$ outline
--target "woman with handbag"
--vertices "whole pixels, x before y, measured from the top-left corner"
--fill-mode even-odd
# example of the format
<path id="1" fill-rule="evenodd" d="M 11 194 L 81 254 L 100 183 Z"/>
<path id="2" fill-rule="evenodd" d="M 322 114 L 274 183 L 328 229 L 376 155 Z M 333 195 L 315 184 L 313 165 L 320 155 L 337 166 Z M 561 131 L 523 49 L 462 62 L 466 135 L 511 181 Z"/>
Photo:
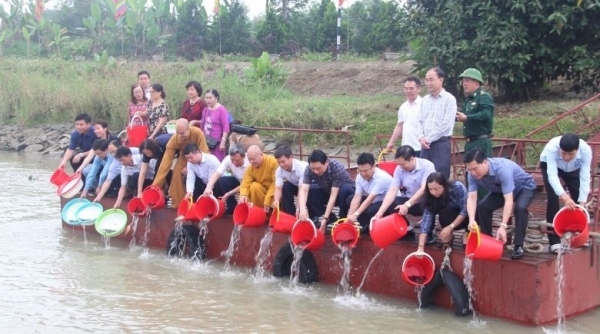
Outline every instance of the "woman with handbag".
<path id="1" fill-rule="evenodd" d="M 229 113 L 226 108 L 219 103 L 219 93 L 214 89 L 209 89 L 205 94 L 205 100 L 208 106 L 203 110 L 200 126 L 206 138 L 206 141 L 211 153 L 221 161 L 226 157 L 226 142 L 228 134 L 230 130 L 229 121 Z"/>
<path id="2" fill-rule="evenodd" d="M 136 126 L 143 125 L 148 125 L 148 103 L 149 101 L 146 97 L 142 88 L 139 84 L 135 84 L 131 86 L 130 95 L 130 100 L 128 108 L 129 118 L 129 122 Z"/>

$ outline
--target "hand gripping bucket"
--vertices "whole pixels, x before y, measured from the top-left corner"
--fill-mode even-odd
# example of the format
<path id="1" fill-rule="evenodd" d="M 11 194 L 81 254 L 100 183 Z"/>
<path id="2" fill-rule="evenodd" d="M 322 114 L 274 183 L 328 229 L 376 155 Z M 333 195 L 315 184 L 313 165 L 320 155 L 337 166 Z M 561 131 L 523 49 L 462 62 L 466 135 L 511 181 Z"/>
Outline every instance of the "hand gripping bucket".
<path id="1" fill-rule="evenodd" d="M 225 203 L 222 199 L 218 199 L 213 196 L 200 196 L 198 199 L 194 208 L 196 216 L 200 221 L 206 218 L 210 218 L 209 221 L 216 219 L 224 215 L 226 210 Z"/>
<path id="2" fill-rule="evenodd" d="M 55 170 L 50 179 L 50 182 L 59 187 L 64 183 L 69 180 L 70 176 L 65 172 L 64 168 L 59 168 Z"/>
<path id="3" fill-rule="evenodd" d="M 144 217 L 147 215 L 147 208 L 145 204 L 143 202 L 141 198 L 135 197 L 128 202 L 127 209 L 129 213 L 133 216 Z"/>
<path id="4" fill-rule="evenodd" d="M 342 218 L 335 222 L 331 231 L 332 241 L 338 246 L 345 244 L 351 248 L 355 247 L 359 239 L 360 235 L 360 226 L 358 223 L 354 223 L 346 222 L 346 218 Z"/>
<path id="5" fill-rule="evenodd" d="M 296 217 L 285 212 L 280 211 L 277 207 L 272 213 L 269 222 L 269 226 L 276 232 L 286 234 L 291 234 L 294 225 L 296 221 Z"/>
<path id="6" fill-rule="evenodd" d="M 408 283 L 416 286 L 427 285 L 432 279 L 435 272 L 435 263 L 429 254 L 422 252 L 413 252 L 406 257 L 403 263 L 401 277 Z"/>
<path id="7" fill-rule="evenodd" d="M 381 248 L 385 248 L 395 241 L 406 235 L 408 227 L 405 217 L 396 213 L 394 213 L 376 220 L 372 219 L 369 226 L 371 238 L 375 244 Z"/>
<path id="8" fill-rule="evenodd" d="M 379 168 L 385 171 L 389 174 L 393 176 L 395 170 L 398 164 L 394 161 L 389 162 L 387 161 L 381 161 L 382 157 L 386 154 L 385 150 L 379 154 L 378 159 L 378 163 L 377 163 Z"/>
<path id="9" fill-rule="evenodd" d="M 259 227 L 264 225 L 266 218 L 266 213 L 262 207 L 255 206 L 250 203 L 239 203 L 235 208 L 233 214 L 233 218 L 234 224 L 239 225 L 246 227 Z"/>
<path id="10" fill-rule="evenodd" d="M 142 193 L 142 201 L 146 207 L 156 210 L 162 209 L 165 205 L 165 200 L 163 192 L 161 188 L 156 186 L 151 185 L 146 188 Z"/>
<path id="11" fill-rule="evenodd" d="M 195 205 L 192 198 L 186 198 L 188 199 L 183 199 L 178 206 L 177 211 L 177 215 L 179 220 L 179 217 L 183 217 L 183 220 L 186 221 L 195 222 L 199 221 L 199 220 L 196 214 Z"/>
<path id="12" fill-rule="evenodd" d="M 477 226 L 474 231 L 469 232 L 465 253 L 466 257 L 472 257 L 472 259 L 484 260 L 493 262 L 497 261 L 501 258 L 503 250 L 503 243 L 488 235 L 482 234 Z"/>
<path id="13" fill-rule="evenodd" d="M 296 221 L 292 229 L 291 236 L 291 243 L 295 246 L 305 245 L 305 250 L 317 250 L 321 248 L 325 243 L 325 239 L 323 231 L 317 228 L 311 220 L 304 221 Z"/>
<path id="14" fill-rule="evenodd" d="M 570 247 L 575 248 L 583 246 L 588 242 L 589 236 L 589 223 L 590 219 L 587 210 L 581 206 L 578 205 L 576 210 L 570 210 L 564 207 L 558 211 L 553 220 L 553 225 L 555 232 L 559 237 L 563 237 L 567 232 L 571 232 L 573 235 L 571 239 Z"/>

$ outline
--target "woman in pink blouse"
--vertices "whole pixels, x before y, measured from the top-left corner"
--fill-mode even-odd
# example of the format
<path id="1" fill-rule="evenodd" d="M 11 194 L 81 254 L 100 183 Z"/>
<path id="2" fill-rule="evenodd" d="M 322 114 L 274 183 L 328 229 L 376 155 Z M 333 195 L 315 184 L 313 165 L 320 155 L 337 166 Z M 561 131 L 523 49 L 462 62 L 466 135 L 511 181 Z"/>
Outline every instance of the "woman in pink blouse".
<path id="1" fill-rule="evenodd" d="M 129 115 L 129 122 L 131 122 L 135 115 L 141 117 L 141 119 L 136 116 L 133 122 L 133 125 L 148 125 L 148 111 L 147 113 L 148 105 L 148 99 L 146 98 L 143 90 L 139 84 L 135 84 L 131 86 L 130 95 L 131 96 L 128 109 Z"/>
<path id="2" fill-rule="evenodd" d="M 229 113 L 226 108 L 219 103 L 219 93 L 214 89 L 208 89 L 205 94 L 205 100 L 208 106 L 203 110 L 200 126 L 206 136 L 212 137 L 220 141 L 218 146 L 211 150 L 211 153 L 217 157 L 220 161 L 223 160 L 226 155 L 226 144 L 227 136 L 230 130 L 229 121 Z"/>

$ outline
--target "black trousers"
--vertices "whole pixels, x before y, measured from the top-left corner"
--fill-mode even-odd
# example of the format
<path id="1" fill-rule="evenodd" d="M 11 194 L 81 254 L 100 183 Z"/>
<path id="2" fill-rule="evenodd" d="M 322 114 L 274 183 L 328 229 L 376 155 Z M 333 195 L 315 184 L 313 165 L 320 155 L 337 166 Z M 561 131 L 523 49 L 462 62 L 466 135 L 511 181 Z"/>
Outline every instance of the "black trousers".
<path id="1" fill-rule="evenodd" d="M 422 203 L 410 203 L 412 204 L 408 211 L 408 214 L 414 216 L 419 217 L 423 215 L 423 210 L 421 204 Z M 391 206 L 390 204 L 390 210 L 391 208 L 392 212 L 397 212 L 394 208 L 399 205 L 403 204 L 409 200 L 410 198 L 402 196 L 396 198 Z"/>
<path id="2" fill-rule="evenodd" d="M 547 164 L 546 162 L 540 162 L 540 167 L 542 172 L 544 184 L 546 189 L 547 195 L 546 220 L 548 223 L 552 223 L 555 216 L 560 209 L 559 198 L 550 184 L 548 179 Z M 566 172 L 560 169 L 557 169 L 558 173 L 558 177 L 562 179 L 565 184 L 571 198 L 577 203 L 579 197 L 580 177 L 580 170 L 576 170 L 571 172 Z M 549 244 L 552 245 L 561 243 L 560 237 L 555 234 L 553 228 L 549 227 L 548 230 L 553 233 L 548 233 Z"/>
<path id="3" fill-rule="evenodd" d="M 306 203 L 308 211 L 310 217 L 319 217 L 324 215 L 328 201 L 329 201 L 330 193 L 325 191 L 315 184 L 311 184 L 308 194 Z M 349 207 L 348 206 L 347 198 L 354 195 L 355 190 L 354 186 L 346 185 L 347 184 L 340 186 L 336 201 L 336 204 L 339 208 L 339 217 L 343 218 L 347 217 Z M 331 214 L 330 219 L 333 219 L 334 214 Z"/>
<path id="4" fill-rule="evenodd" d="M 428 149 L 422 149 L 420 154 L 420 158 L 426 159 L 430 161 L 434 164 L 436 171 L 441 173 L 445 175 L 448 180 L 450 176 L 451 166 L 451 140 L 447 137 L 443 137 L 429 144 L 430 148 Z"/>
<path id="5" fill-rule="evenodd" d="M 222 197 L 226 193 L 234 189 L 240 185 L 239 180 L 232 176 L 221 176 L 217 181 L 214 187 L 213 192 L 216 197 Z M 226 214 L 232 214 L 237 204 L 236 197 L 232 195 L 227 198 L 226 203 Z"/>
<path id="6" fill-rule="evenodd" d="M 134 196 L 136 196 L 138 187 L 139 172 L 136 172 L 129 176 L 128 179 L 126 187 L 127 191 Z M 142 189 L 144 189 L 152 184 L 152 179 L 150 179 L 146 178 L 145 180 L 144 178 L 144 183 Z"/>
<path id="7" fill-rule="evenodd" d="M 524 241 L 525 236 L 528 223 L 528 208 L 533 199 L 535 191 L 534 189 L 521 189 L 513 199 L 513 209 L 515 221 L 515 235 L 513 240 L 514 246 L 522 246 Z M 492 220 L 494 211 L 504 206 L 505 202 L 504 195 L 500 193 L 491 192 L 483 198 L 483 200 L 478 203 L 476 213 L 476 219 L 480 227 L 482 233 L 492 236 Z"/>
<path id="8" fill-rule="evenodd" d="M 357 219 L 358 222 L 361 226 L 361 232 L 364 233 L 368 232 L 369 225 L 371 220 L 375 215 L 381 207 L 382 201 L 373 202 L 368 206 L 366 210 L 359 215 Z M 383 217 L 393 213 L 393 205 L 389 205 L 391 206 L 384 212 Z M 347 204 L 349 208 L 354 196 L 347 197 Z M 361 204 L 367 197 L 367 195 L 362 195 Z M 348 214 L 354 214 L 352 212 Z"/>
<path id="9" fill-rule="evenodd" d="M 193 201 L 195 202 L 198 198 L 199 196 L 203 194 L 206 189 L 206 183 L 203 182 L 203 180 L 197 177 L 196 176 L 195 181 L 193 196 Z"/>
<path id="10" fill-rule="evenodd" d="M 280 201 L 280 210 L 294 216 L 296 215 L 296 206 L 294 202 L 294 198 L 298 195 L 298 186 L 297 186 L 287 181 L 283 183 L 282 190 L 282 195 Z"/>
<path id="11" fill-rule="evenodd" d="M 437 214 L 440 225 L 443 228 L 448 226 L 460 215 L 460 208 L 455 208 L 450 207 L 441 209 L 439 212 L 434 212 L 432 217 L 433 221 L 431 226 L 433 227 L 435 222 L 435 218 Z M 461 224 L 455 227 L 455 230 L 466 229 L 469 222 L 468 217 L 466 217 Z"/>

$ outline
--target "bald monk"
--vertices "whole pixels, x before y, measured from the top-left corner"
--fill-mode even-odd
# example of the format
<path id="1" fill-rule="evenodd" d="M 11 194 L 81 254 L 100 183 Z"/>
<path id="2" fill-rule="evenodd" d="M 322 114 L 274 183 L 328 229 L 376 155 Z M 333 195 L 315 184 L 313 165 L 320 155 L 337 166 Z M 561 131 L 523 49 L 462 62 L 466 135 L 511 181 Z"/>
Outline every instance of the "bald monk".
<path id="1" fill-rule="evenodd" d="M 277 160 L 272 156 L 265 155 L 257 145 L 251 145 L 247 151 L 247 155 L 250 165 L 246 170 L 240 186 L 240 192 L 239 203 L 250 202 L 257 206 L 264 207 L 265 211 L 268 211 L 272 204 L 275 190 L 275 172 L 278 167 Z"/>
<path id="2" fill-rule="evenodd" d="M 184 147 L 188 144 L 196 144 L 199 149 L 204 153 L 209 153 L 204 133 L 199 128 L 195 127 L 190 128 L 188 120 L 182 118 L 176 121 L 176 133 L 171 137 L 166 146 L 166 150 L 158 171 L 153 182 L 153 185 L 161 187 L 163 186 L 176 154 L 178 153 L 177 161 L 173 169 L 172 177 L 169 189 L 169 195 L 171 198 L 173 208 L 177 208 L 179 204 L 184 198 L 186 194 L 184 181 L 187 174 L 186 166 L 187 162 L 183 152 Z"/>

